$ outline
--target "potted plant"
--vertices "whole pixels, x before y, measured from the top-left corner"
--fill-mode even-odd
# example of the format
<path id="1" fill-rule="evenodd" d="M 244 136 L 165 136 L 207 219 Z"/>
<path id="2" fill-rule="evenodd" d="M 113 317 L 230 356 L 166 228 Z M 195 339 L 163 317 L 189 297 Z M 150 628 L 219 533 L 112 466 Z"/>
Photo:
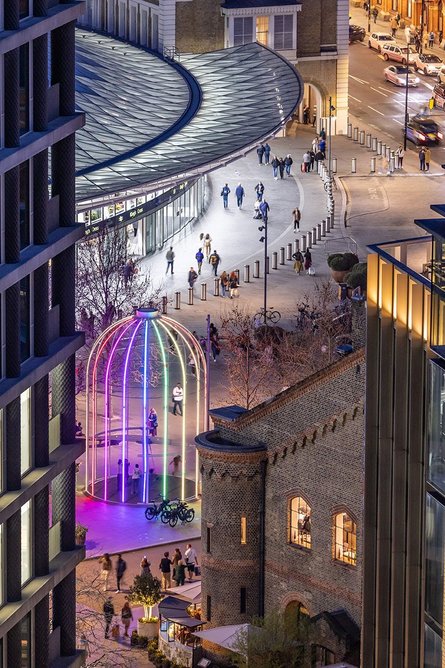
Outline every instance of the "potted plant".
<path id="1" fill-rule="evenodd" d="M 144 609 L 144 616 L 138 619 L 137 630 L 138 635 L 148 638 L 153 638 L 158 634 L 159 619 L 152 616 L 152 609 L 162 598 L 160 580 L 151 574 L 144 574 L 135 576 L 128 598 L 131 603 L 138 605 L 142 605 Z"/>
<path id="2" fill-rule="evenodd" d="M 75 530 L 75 539 L 76 545 L 81 545 L 81 546 L 85 545 L 86 537 L 87 531 L 88 533 L 88 529 L 85 525 L 77 524 Z"/>
<path id="3" fill-rule="evenodd" d="M 335 253 L 328 256 L 327 263 L 331 270 L 332 276 L 337 283 L 343 283 L 346 275 L 350 272 L 354 265 L 358 263 L 359 260 L 356 254 L 349 252 L 343 253 Z"/>

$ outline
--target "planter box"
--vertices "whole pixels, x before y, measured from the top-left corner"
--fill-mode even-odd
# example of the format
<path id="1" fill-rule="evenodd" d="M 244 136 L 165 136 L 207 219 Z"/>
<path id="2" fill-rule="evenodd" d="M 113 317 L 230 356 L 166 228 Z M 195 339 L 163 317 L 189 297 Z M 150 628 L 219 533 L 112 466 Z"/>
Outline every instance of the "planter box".
<path id="1" fill-rule="evenodd" d="M 159 625 L 159 621 L 153 622 L 143 622 L 138 619 L 137 626 L 137 632 L 139 636 L 142 636 L 150 639 L 155 637 L 158 635 Z"/>

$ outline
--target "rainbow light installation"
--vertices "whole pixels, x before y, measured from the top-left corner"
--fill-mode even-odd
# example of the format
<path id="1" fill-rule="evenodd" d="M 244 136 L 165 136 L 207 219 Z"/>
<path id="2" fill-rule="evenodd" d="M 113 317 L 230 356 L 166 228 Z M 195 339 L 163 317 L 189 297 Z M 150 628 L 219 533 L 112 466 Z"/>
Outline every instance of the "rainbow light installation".
<path id="1" fill-rule="evenodd" d="M 150 457 L 160 456 L 161 470 L 155 472 L 156 477 L 161 476 L 159 492 L 166 499 L 169 492 L 169 449 L 176 448 L 173 452 L 177 457 L 179 448 L 181 465 L 180 499 L 199 495 L 199 463 L 196 449 L 194 465 L 187 451 L 187 436 L 192 440 L 196 434 L 208 427 L 208 397 L 201 398 L 202 390 L 206 388 L 207 367 L 204 353 L 198 341 L 183 325 L 151 308 L 142 308 L 137 310 L 134 316 L 125 318 L 107 328 L 95 342 L 87 362 L 86 419 L 87 442 L 85 487 L 88 494 L 106 501 L 128 502 L 129 498 L 128 489 L 129 458 L 142 460 L 142 487 L 136 500 L 146 503 L 151 500 L 151 480 Z M 173 388 L 180 376 L 183 389 L 183 417 L 171 432 L 169 403 Z M 161 445 L 153 444 L 149 436 L 148 424 L 149 408 L 160 401 L 162 414 L 159 420 L 161 435 Z M 196 418 L 187 423 L 190 396 L 190 383 L 196 390 Z M 113 471 L 112 460 L 116 450 L 119 454 L 118 471 Z M 176 434 L 178 426 L 180 431 L 180 441 L 170 442 L 170 433 Z M 194 362 L 195 374 L 188 373 L 187 357 Z M 136 438 L 135 433 L 142 433 L 142 439 Z M 192 494 L 190 481 L 194 482 Z M 172 383 L 172 372 L 176 374 Z"/>

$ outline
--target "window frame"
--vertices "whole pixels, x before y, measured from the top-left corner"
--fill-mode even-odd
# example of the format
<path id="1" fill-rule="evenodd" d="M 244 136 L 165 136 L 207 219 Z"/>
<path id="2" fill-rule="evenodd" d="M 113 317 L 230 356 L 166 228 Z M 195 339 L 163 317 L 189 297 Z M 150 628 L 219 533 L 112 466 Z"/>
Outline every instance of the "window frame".
<path id="1" fill-rule="evenodd" d="M 340 508 L 331 513 L 332 529 L 332 556 L 334 561 L 354 568 L 357 566 L 357 550 L 358 526 L 356 517 L 346 508 Z M 337 522 L 337 518 L 341 516 L 346 516 L 353 526 L 352 531 L 345 530 L 344 524 L 340 525 Z M 341 543 L 339 543 L 337 537 L 339 531 L 343 532 Z M 349 545 L 348 538 L 348 534 L 356 539 Z M 348 549 L 345 551 L 345 544 L 348 544 Z M 350 551 L 351 556 L 344 556 Z M 355 546 L 351 545 L 355 542 Z M 346 541 L 345 538 L 345 531 L 346 533 Z"/>
<path id="2" fill-rule="evenodd" d="M 274 50 L 279 51 L 287 51 L 295 49 L 295 29 L 294 14 L 280 14 L 274 16 L 273 29 L 273 46 Z M 291 23 L 291 28 L 287 31 L 285 25 L 286 19 L 290 19 Z M 277 46 L 277 35 L 282 36 L 282 46 Z M 289 36 L 290 34 L 291 42 L 290 46 L 286 46 L 286 35 Z M 282 21 L 282 29 L 278 34 L 277 28 L 277 24 Z"/>
<path id="3" fill-rule="evenodd" d="M 312 508 L 306 497 L 302 496 L 299 492 L 289 497 L 288 504 L 288 543 L 292 546 L 308 550 L 312 550 Z M 303 527 L 298 524 L 304 521 L 309 512 L 309 531 L 306 531 L 303 535 Z M 293 540 L 293 534 L 295 530 L 299 539 Z M 293 509 L 293 505 L 294 501 L 298 501 L 297 509 Z M 302 512 L 301 503 L 305 504 L 305 513 Z M 295 526 L 293 524 L 293 519 L 295 515 L 297 518 L 297 522 Z M 301 537 L 306 536 L 306 541 Z"/>
<path id="4" fill-rule="evenodd" d="M 254 16 L 237 16 L 233 18 L 233 22 L 232 26 L 233 30 L 233 46 L 241 46 L 245 44 L 251 43 L 255 41 L 254 36 L 255 31 Z M 237 33 L 235 29 L 238 21 L 240 23 L 237 25 L 242 25 L 242 31 Z M 246 26 L 250 21 L 250 30 Z"/>

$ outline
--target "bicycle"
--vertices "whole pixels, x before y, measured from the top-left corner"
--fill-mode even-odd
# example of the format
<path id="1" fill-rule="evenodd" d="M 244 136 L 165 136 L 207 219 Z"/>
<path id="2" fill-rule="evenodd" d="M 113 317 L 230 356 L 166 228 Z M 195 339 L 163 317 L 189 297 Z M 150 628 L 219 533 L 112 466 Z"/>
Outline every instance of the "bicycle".
<path id="1" fill-rule="evenodd" d="M 170 499 L 162 499 L 161 503 L 158 505 L 154 503 L 146 508 L 145 512 L 145 516 L 147 520 L 157 519 L 161 514 L 164 510 L 168 508 L 170 504 Z"/>
<path id="2" fill-rule="evenodd" d="M 254 319 L 256 321 L 263 321 L 265 325 L 268 321 L 275 324 L 281 319 L 281 315 L 279 311 L 275 310 L 274 311 L 272 307 L 264 312 L 264 308 L 261 309 L 261 311 L 255 314 Z"/>
<path id="3" fill-rule="evenodd" d="M 163 511 L 161 515 L 161 521 L 165 524 L 169 524 L 172 528 L 177 525 L 178 520 L 183 524 L 190 522 L 192 522 L 195 516 L 195 512 L 194 509 L 190 509 L 185 502 L 178 502 L 176 507 L 172 507 Z"/>

